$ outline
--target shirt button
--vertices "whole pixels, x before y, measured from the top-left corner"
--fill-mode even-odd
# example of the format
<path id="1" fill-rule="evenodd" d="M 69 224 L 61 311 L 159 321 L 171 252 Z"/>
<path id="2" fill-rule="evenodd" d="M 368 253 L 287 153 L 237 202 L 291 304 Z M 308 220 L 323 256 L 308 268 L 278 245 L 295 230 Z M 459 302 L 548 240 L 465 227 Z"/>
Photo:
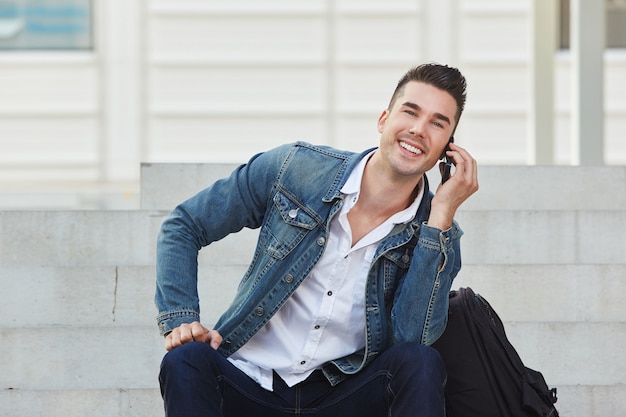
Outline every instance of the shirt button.
<path id="1" fill-rule="evenodd" d="M 303 360 L 303 361 L 300 362 L 300 365 L 303 365 L 307 362 Z"/>
<path id="2" fill-rule="evenodd" d="M 319 329 L 320 327 L 320 325 L 316 325 L 315 324 L 314 329 Z"/>
<path id="3" fill-rule="evenodd" d="M 328 296 L 332 296 L 333 292 L 332 291 L 328 291 L 327 294 Z"/>

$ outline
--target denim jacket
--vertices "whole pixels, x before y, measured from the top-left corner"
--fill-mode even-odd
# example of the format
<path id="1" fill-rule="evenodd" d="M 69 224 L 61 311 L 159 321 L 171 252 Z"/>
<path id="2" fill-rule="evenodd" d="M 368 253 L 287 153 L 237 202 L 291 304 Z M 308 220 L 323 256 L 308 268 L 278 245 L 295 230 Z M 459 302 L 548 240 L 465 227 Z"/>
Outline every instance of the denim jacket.
<path id="1" fill-rule="evenodd" d="M 197 255 L 201 248 L 243 228 L 261 228 L 256 249 L 251 263 L 240 283 L 233 302 L 214 327 L 224 338 L 218 350 L 225 356 L 229 356 L 241 347 L 267 323 L 307 276 L 322 255 L 329 235 L 330 221 L 344 203 L 340 190 L 358 161 L 372 149 L 359 154 L 299 142 L 282 146 L 255 156 L 246 164 L 239 167 L 227 178 L 220 180 L 175 208 L 163 223 L 157 242 L 157 284 L 155 300 L 159 311 L 157 319 L 161 333 L 165 335 L 181 324 L 199 320 L 199 301 L 197 293 Z M 430 345 L 442 334 L 447 322 L 448 294 L 453 280 L 461 266 L 459 241 L 462 232 L 455 221 L 450 229 L 443 231 L 426 225 L 433 195 L 424 176 L 425 188 L 424 195 L 415 218 L 410 223 L 398 225 L 379 243 L 368 273 L 365 298 L 366 318 L 366 344 L 363 350 L 325 365 L 323 370 L 330 382 L 336 384 L 348 374 L 356 373 L 392 344 L 410 341 Z"/>

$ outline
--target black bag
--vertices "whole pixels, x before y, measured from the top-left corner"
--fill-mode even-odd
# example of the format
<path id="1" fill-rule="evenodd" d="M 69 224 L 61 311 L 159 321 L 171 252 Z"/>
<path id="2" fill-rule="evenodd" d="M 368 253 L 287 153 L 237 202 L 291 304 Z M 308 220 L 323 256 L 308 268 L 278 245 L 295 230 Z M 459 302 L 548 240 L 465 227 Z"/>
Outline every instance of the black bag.
<path id="1" fill-rule="evenodd" d="M 554 405 L 556 401 L 556 388 L 549 389 L 541 373 L 524 366 L 518 354 L 507 338 L 502 322 L 496 313 L 485 299 L 473 292 L 471 288 L 462 288 L 450 292 L 450 304 L 447 328 L 441 338 L 432 345 L 439 351 L 446 366 L 448 377 L 446 388 L 446 411 L 448 417 L 558 417 L 558 413 Z"/>

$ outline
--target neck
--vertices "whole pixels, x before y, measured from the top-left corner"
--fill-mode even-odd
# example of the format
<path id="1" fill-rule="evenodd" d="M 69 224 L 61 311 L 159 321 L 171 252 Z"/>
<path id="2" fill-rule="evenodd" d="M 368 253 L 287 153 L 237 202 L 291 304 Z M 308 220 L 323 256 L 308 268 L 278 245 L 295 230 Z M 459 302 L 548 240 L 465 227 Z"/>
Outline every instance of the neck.
<path id="1" fill-rule="evenodd" d="M 387 213 L 391 215 L 405 209 L 411 205 L 417 196 L 422 185 L 422 177 L 407 179 L 392 178 L 378 171 L 373 164 L 368 163 L 363 174 L 360 193 L 359 202 L 363 199 L 369 209 L 374 210 L 380 213 Z"/>

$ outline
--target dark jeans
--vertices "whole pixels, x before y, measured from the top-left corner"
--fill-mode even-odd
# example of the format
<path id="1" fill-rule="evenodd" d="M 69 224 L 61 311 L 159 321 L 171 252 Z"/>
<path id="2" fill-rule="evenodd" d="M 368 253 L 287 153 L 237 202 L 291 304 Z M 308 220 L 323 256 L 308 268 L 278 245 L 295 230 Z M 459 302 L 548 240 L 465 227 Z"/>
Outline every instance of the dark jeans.
<path id="1" fill-rule="evenodd" d="M 245 417 L 285 417 L 290 416 L 315 417 L 369 417 L 395 416 L 400 417 L 444 417 L 444 399 L 445 369 L 439 354 L 433 348 L 411 343 L 397 344 L 383 353 L 362 371 L 333 387 L 319 370 L 304 381 L 290 388 L 275 373 L 273 393 L 264 389 L 205 343 L 195 342 L 178 347 L 166 354 L 161 365 L 160 381 L 166 416 Z"/>

